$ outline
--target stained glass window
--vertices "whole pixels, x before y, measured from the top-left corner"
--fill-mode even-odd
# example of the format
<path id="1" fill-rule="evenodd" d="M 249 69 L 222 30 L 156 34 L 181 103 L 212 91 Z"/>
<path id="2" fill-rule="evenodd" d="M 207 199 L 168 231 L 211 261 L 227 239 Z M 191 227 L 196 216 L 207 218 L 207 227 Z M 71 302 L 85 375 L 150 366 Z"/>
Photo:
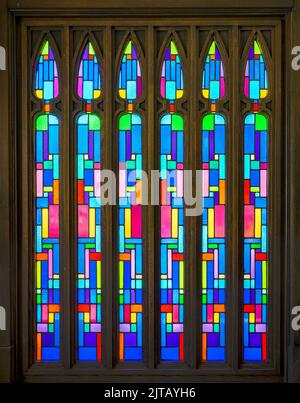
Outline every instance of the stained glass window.
<path id="1" fill-rule="evenodd" d="M 92 43 L 89 41 L 84 48 L 80 62 L 77 80 L 77 96 L 85 102 L 86 113 L 80 114 L 77 120 L 77 164 L 76 168 L 77 190 L 77 219 L 78 223 L 77 256 L 78 271 L 77 286 L 78 336 L 78 360 L 83 361 L 100 361 L 102 353 L 101 345 L 102 325 L 102 301 L 101 278 L 102 272 L 101 267 L 102 255 L 101 232 L 101 197 L 100 193 L 101 177 L 101 120 L 99 115 L 92 113 L 93 101 L 101 97 L 101 76 L 99 62 Z"/>
<path id="2" fill-rule="evenodd" d="M 204 116 L 202 122 L 202 161 L 203 195 L 202 234 L 202 361 L 224 361 L 225 357 L 226 293 L 226 187 L 227 183 L 226 164 L 226 121 L 223 115 L 218 114 L 216 101 L 225 97 L 225 83 L 224 66 L 221 55 L 215 40 L 213 40 L 206 58 L 203 75 L 202 88 L 202 96 L 211 101 L 211 112 Z"/>
<path id="3" fill-rule="evenodd" d="M 142 189 L 141 185 L 143 164 L 142 153 L 142 120 L 140 115 L 134 111 L 133 101 L 138 100 L 142 94 L 142 78 L 140 64 L 136 48 L 132 40 L 128 40 L 122 57 L 119 75 L 119 97 L 127 102 L 127 112 L 121 115 L 119 122 L 119 222 L 119 357 L 121 361 L 140 361 L 143 357 L 143 256 L 142 221 Z"/>
<path id="4" fill-rule="evenodd" d="M 261 46 L 258 40 L 254 40 L 250 50 L 246 66 L 244 85 L 245 96 L 253 101 L 253 113 L 247 114 L 244 123 L 244 290 L 243 323 L 244 327 L 243 338 L 243 356 L 245 361 L 267 361 L 267 319 L 268 297 L 268 120 L 267 116 L 259 112 L 261 100 L 267 97 L 269 88 L 267 70 Z"/>
<path id="5" fill-rule="evenodd" d="M 149 47 L 147 27 L 144 34 L 121 29 L 123 34 L 112 32 L 111 42 L 103 43 L 106 33 L 104 27 L 94 32 L 84 29 L 69 42 L 65 37 L 45 30 L 30 77 L 30 96 L 26 108 L 31 109 L 33 161 L 30 152 L 24 154 L 32 168 L 32 206 L 25 221 L 30 227 L 29 245 L 33 234 L 33 262 L 30 269 L 33 273 L 34 316 L 35 361 L 40 362 L 57 362 L 59 367 L 71 356 L 69 365 L 77 362 L 79 367 L 112 368 L 155 368 L 211 367 L 220 368 L 237 360 L 241 363 L 268 363 L 273 357 L 267 338 L 270 332 L 269 267 L 270 192 L 269 187 L 269 136 L 274 102 L 268 77 L 268 62 L 271 58 L 261 32 L 252 33 L 241 60 L 233 60 L 237 49 L 216 31 L 201 31 L 196 47 L 190 42 L 192 35 L 179 34 L 174 28 L 154 30 L 155 44 Z M 202 217 L 185 219 L 185 170 L 188 166 L 202 171 Z M 112 169 L 116 180 L 116 206 L 105 208 L 101 193 L 106 169 Z M 145 169 L 152 193 L 153 169 L 159 169 L 159 207 L 144 207 Z M 243 65 L 242 80 L 235 80 L 228 67 L 229 55 L 236 66 Z M 70 60 L 59 57 L 59 50 L 66 43 Z M 159 60 L 147 60 L 150 54 L 158 56 Z M 233 331 L 230 326 L 235 319 L 237 323 Z M 207 46 L 200 48 L 204 40 Z"/>
<path id="6" fill-rule="evenodd" d="M 58 117 L 51 113 L 51 103 L 59 94 L 59 82 L 57 66 L 54 53 L 47 39 L 41 47 L 35 72 L 34 95 L 43 102 L 44 111 L 35 118 L 35 243 L 35 280 L 36 302 L 36 361 L 58 361 L 60 357 L 60 299 L 60 224 L 59 220 L 60 208 L 60 125 Z"/>
<path id="7" fill-rule="evenodd" d="M 161 361 L 182 361 L 184 357 L 184 236 L 184 209 L 183 186 L 184 152 L 184 122 L 183 117 L 175 112 L 175 100 L 183 97 L 184 91 L 184 86 L 181 60 L 174 40 L 172 40 L 166 50 L 163 63 L 161 77 L 161 96 L 169 101 L 169 113 L 163 115 L 160 121 L 160 169 L 161 173 L 160 182 L 160 275 L 160 305 Z"/>

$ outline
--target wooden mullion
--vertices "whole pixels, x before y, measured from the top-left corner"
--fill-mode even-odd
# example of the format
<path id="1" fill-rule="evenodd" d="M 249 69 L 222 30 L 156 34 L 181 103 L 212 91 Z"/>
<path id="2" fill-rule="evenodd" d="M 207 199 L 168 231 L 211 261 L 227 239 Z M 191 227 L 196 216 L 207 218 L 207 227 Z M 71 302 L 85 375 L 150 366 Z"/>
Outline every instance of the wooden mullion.
<path id="1" fill-rule="evenodd" d="M 186 256 L 188 257 L 185 268 L 186 272 L 186 278 L 188 287 L 186 289 L 186 299 L 189 303 L 185 310 L 185 316 L 189 318 L 189 327 L 186 328 L 188 347 L 188 365 L 193 369 L 197 367 L 200 335 L 200 324 L 199 319 L 201 315 L 199 301 L 199 275 L 198 270 L 200 266 L 199 261 L 199 230 L 198 226 L 199 222 L 199 217 L 186 217 L 186 232 L 188 236 L 186 247 Z M 189 30 L 188 63 L 188 69 L 189 79 L 186 79 L 189 103 L 188 101 L 189 109 L 188 113 L 189 127 L 186 134 L 187 138 L 187 165 L 186 169 L 193 171 L 193 189 L 195 192 L 195 172 L 200 169 L 198 164 L 199 158 L 197 145 L 198 141 L 199 116 L 197 116 L 197 94 L 198 74 L 194 74 L 199 68 L 199 60 L 197 52 L 197 30 L 193 24 Z"/>
<path id="2" fill-rule="evenodd" d="M 70 315 L 70 333 L 71 337 L 70 344 L 70 362 L 72 367 L 77 362 L 78 354 L 78 327 L 77 298 L 78 257 L 77 248 L 77 241 L 78 237 L 77 230 L 78 226 L 77 209 L 77 182 L 76 178 L 77 146 L 76 147 L 77 139 L 76 125 L 73 107 L 74 109 L 74 86 L 73 84 L 76 79 L 76 72 L 73 63 L 75 63 L 73 56 L 74 52 L 73 33 L 69 27 L 68 32 L 68 55 L 69 59 L 68 74 L 68 79 L 70 96 L 68 101 L 69 113 L 68 119 L 69 125 L 69 167 L 70 171 L 69 184 L 70 192 L 69 190 L 70 225 L 69 229 L 70 237 Z"/>
<path id="3" fill-rule="evenodd" d="M 30 225 L 33 221 L 33 201 L 32 192 L 33 188 L 32 181 L 34 165 L 32 157 L 33 123 L 28 117 L 32 115 L 29 108 L 30 98 L 30 86 L 28 83 L 29 76 L 28 71 L 31 65 L 28 61 L 30 58 L 28 49 L 29 41 L 28 29 L 23 23 L 21 28 L 22 50 L 21 59 L 26 61 L 23 65 L 21 76 L 22 82 L 19 94 L 23 102 L 18 104 L 22 109 L 22 125 L 20 131 L 21 135 L 19 152 L 21 151 L 22 156 L 17 167 L 21 168 L 22 180 L 18 187 L 20 193 L 19 204 L 19 208 L 25 209 L 21 221 L 21 236 L 22 254 L 17 257 L 17 262 L 21 263 L 22 273 L 18 278 L 18 283 L 22 304 L 19 308 L 18 320 L 20 320 L 20 326 L 22 330 L 20 341 L 23 339 L 28 339 L 28 345 L 22 350 L 22 366 L 23 372 L 27 370 L 35 359 L 36 353 L 36 339 L 33 335 L 35 331 L 35 319 L 34 310 L 35 306 L 34 299 L 34 261 L 32 253 L 32 238 L 27 235 L 32 232 Z"/>
<path id="4" fill-rule="evenodd" d="M 65 27 L 63 31 L 63 37 L 61 51 L 61 64 L 62 68 L 61 77 L 62 105 L 62 117 L 60 127 L 61 138 L 60 159 L 60 214 L 60 247 L 61 299 L 61 348 L 63 365 L 67 368 L 71 368 L 71 352 L 72 346 L 71 339 L 71 318 L 72 314 L 71 291 L 72 273 L 70 255 L 70 249 L 71 245 L 70 238 L 70 181 L 71 177 L 70 166 L 70 81 L 69 77 L 70 71 L 69 27 Z"/>
<path id="5" fill-rule="evenodd" d="M 241 137 L 242 133 L 240 124 L 241 120 L 240 111 L 240 73 L 239 34 L 238 26 L 233 26 L 231 31 L 230 64 L 230 73 L 231 71 L 230 84 L 231 99 L 230 106 L 230 121 L 229 126 L 231 130 L 227 130 L 228 135 L 227 146 L 228 183 L 227 198 L 227 262 L 227 347 L 227 361 L 234 371 L 238 370 L 240 361 L 241 343 L 240 337 L 241 311 L 240 305 L 242 301 L 241 297 L 242 271 L 241 249 L 242 241 L 240 238 L 242 222 L 242 182 L 243 161 L 241 154 Z"/>
<path id="6" fill-rule="evenodd" d="M 113 255 L 113 231 L 112 206 L 107 205 L 102 208 L 102 218 L 103 259 L 102 274 L 103 281 L 102 290 L 103 330 L 103 340 L 102 344 L 103 354 L 103 362 L 106 369 L 111 369 L 113 365 L 113 300 L 113 289 L 117 285 L 113 283 L 113 272 L 115 269 Z M 113 93 L 112 84 L 113 80 L 112 71 L 112 62 L 113 58 L 112 49 L 112 27 L 108 25 L 105 30 L 104 61 L 104 70 L 103 74 L 104 80 L 104 105 L 105 115 L 103 127 L 102 150 L 103 169 L 112 169 L 113 128 L 113 119 L 112 115 L 113 99 Z"/>
<path id="7" fill-rule="evenodd" d="M 278 44 L 282 42 L 282 29 L 280 22 L 274 29 L 272 37 L 272 64 L 271 69 L 272 73 L 271 80 L 272 115 L 269 119 L 270 123 L 269 142 L 269 174 L 270 180 L 269 185 L 270 189 L 269 196 L 269 238 L 270 260 L 268 268 L 269 283 L 268 318 L 268 329 L 269 359 L 280 374 L 283 364 L 283 354 L 275 353 L 283 350 L 283 333 L 284 325 L 282 320 L 283 312 L 283 281 L 285 273 L 283 269 L 284 245 L 284 237 L 285 233 L 283 228 L 282 211 L 284 211 L 283 187 L 284 175 L 284 159 L 283 155 L 284 145 L 283 131 L 282 108 L 282 95 L 283 89 L 282 85 L 283 81 L 282 76 L 282 49 Z"/>
<path id="8" fill-rule="evenodd" d="M 147 365 L 150 369 L 154 369 L 157 363 L 156 358 L 157 338 L 157 313 L 155 301 L 156 301 L 156 290 L 157 274 L 155 270 L 155 244 L 156 240 L 154 227 L 156 207 L 152 206 L 150 202 L 151 194 L 151 171 L 155 169 L 155 156 L 156 152 L 155 131 L 156 126 L 155 107 L 155 62 L 155 45 L 154 30 L 153 26 L 148 26 L 147 39 L 146 59 L 147 71 L 147 127 L 144 127 L 143 134 L 143 140 L 147 147 L 144 148 L 147 160 L 146 163 L 146 170 L 148 174 L 148 191 L 149 205 L 143 208 L 147 210 L 147 226 L 143 229 L 145 244 L 144 249 L 147 254 L 147 267 L 144 268 L 147 290 L 145 294 L 146 298 L 146 316 L 144 316 L 144 322 L 147 327 L 146 351 L 147 361 Z"/>

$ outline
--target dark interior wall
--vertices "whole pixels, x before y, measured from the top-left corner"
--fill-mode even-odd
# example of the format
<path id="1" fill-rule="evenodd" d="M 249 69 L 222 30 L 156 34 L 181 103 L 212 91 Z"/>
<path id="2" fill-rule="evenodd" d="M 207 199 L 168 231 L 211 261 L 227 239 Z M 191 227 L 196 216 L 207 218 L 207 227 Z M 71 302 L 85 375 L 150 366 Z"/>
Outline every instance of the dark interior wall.
<path id="1" fill-rule="evenodd" d="M 10 275 L 11 271 L 10 258 L 10 222 L 9 218 L 10 212 L 10 190 L 11 192 L 9 177 L 10 170 L 9 153 L 9 99 L 8 95 L 9 89 L 9 76 L 7 62 L 6 65 L 6 71 L 0 71 L 0 166 L 0 258 L 0 306 L 6 310 L 6 331 L 0 330 L 0 381 L 8 382 L 11 378 L 12 340 L 11 326 L 12 327 L 10 306 L 11 308 L 11 292 L 14 288 Z M 0 0 L 0 46 L 4 46 L 7 54 L 8 34 L 8 18 L 6 0 Z"/>
<path id="2" fill-rule="evenodd" d="M 61 7 L 69 3 L 70 7 L 100 6 L 106 8 L 110 6 L 124 7 L 124 0 L 113 0 L 109 2 L 98 0 L 90 0 L 86 2 L 82 0 L 44 0 L 40 2 L 33 0 L 0 0 L 0 46 L 4 46 L 7 50 L 8 68 L 4 71 L 0 71 L 0 222 L 0 305 L 6 309 L 7 316 L 5 332 L 0 330 L 0 382 L 14 381 L 16 375 L 14 347 L 14 337 L 17 324 L 15 320 L 15 308 L 9 309 L 16 306 L 16 293 L 14 256 L 16 252 L 14 248 L 15 244 L 14 237 L 17 218 L 13 216 L 15 197 L 13 167 L 13 155 L 14 111 L 11 107 L 11 97 L 14 87 L 9 63 L 13 63 L 13 49 L 9 49 L 9 40 L 13 31 L 13 19 L 8 10 L 32 9 L 34 5 L 41 8 Z M 291 67 L 291 49 L 296 46 L 300 46 L 300 0 L 295 0 L 294 10 L 286 17 L 287 28 L 286 37 L 286 74 L 287 92 L 286 103 L 287 119 L 286 126 L 287 162 L 286 171 L 287 182 L 286 246 L 287 273 L 286 282 L 286 305 L 283 309 L 286 319 L 286 326 L 284 330 L 286 337 L 283 349 L 287 352 L 284 371 L 284 380 L 291 382 L 300 382 L 300 335 L 291 330 L 291 311 L 294 306 L 300 306 L 300 246 L 300 195 L 300 161 L 298 157 L 300 150 L 300 71 L 293 71 Z M 190 8 L 203 7 L 203 13 L 211 6 L 222 8 L 231 6 L 237 14 L 243 7 L 251 14 L 255 14 L 261 7 L 271 12 L 281 7 L 288 7 L 294 2 L 290 0 L 254 0 L 250 1 L 230 0 L 213 0 L 209 2 L 204 0 L 186 0 L 184 9 L 178 5 L 178 13 L 185 12 Z M 174 0 L 146 0 L 138 3 L 142 14 L 144 7 L 174 7 Z M 137 2 L 133 0 L 128 0 L 125 7 L 129 7 Z"/>
<path id="3" fill-rule="evenodd" d="M 300 107 L 300 70 L 295 71 L 291 68 L 289 58 L 287 61 L 287 88 L 290 94 L 287 107 L 289 140 L 288 138 L 288 157 L 287 166 L 288 178 L 287 187 L 288 203 L 287 207 L 288 217 L 287 255 L 289 275 L 286 292 L 288 300 L 287 312 L 290 313 L 295 306 L 300 306 L 300 203 L 300 161 L 299 157 L 300 145 L 300 119 L 299 115 Z M 296 333 L 291 329 L 290 316 L 287 317 L 287 346 L 288 350 L 287 379 L 292 382 L 296 382 L 300 383 L 300 332 Z M 294 10 L 289 18 L 291 22 L 289 33 L 291 47 L 300 46 L 300 0 L 296 0 Z M 289 56 L 291 52 L 288 48 L 287 52 Z"/>

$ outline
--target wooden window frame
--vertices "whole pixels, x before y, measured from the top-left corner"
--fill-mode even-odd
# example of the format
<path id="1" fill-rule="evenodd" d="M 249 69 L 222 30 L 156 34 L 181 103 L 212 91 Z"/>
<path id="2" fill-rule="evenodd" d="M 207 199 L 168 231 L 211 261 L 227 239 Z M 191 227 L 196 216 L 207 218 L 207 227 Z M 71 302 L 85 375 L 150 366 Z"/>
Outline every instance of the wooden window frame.
<path id="1" fill-rule="evenodd" d="M 272 358 L 272 365 L 240 365 L 238 350 L 234 348 L 236 338 L 240 334 L 234 320 L 231 324 L 229 352 L 231 359 L 230 365 L 202 365 L 198 367 L 193 355 L 188 355 L 188 365 L 176 368 L 167 364 L 156 368 L 154 347 L 147 350 L 148 367 L 137 369 L 128 364 L 113 366 L 112 340 L 107 339 L 106 368 L 98 368 L 90 364 L 75 366 L 71 344 L 64 354 L 62 364 L 32 364 L 29 359 L 32 352 L 27 341 L 30 334 L 27 315 L 32 313 L 32 306 L 27 304 L 31 289 L 29 281 L 31 240 L 28 236 L 31 227 L 30 186 L 25 179 L 30 177 L 30 145 L 32 129 L 28 121 L 28 109 L 27 101 L 30 90 L 27 79 L 28 69 L 26 48 L 28 41 L 28 26 L 61 27 L 64 41 L 69 41 L 68 25 L 96 26 L 108 24 L 131 28 L 146 23 L 139 20 L 147 15 L 147 24 L 151 21 L 152 30 L 162 22 L 175 27 L 193 22 L 189 32 L 195 38 L 195 26 L 214 24 L 217 18 L 219 25 L 253 25 L 248 16 L 255 16 L 255 26 L 274 26 L 273 42 L 277 44 L 273 57 L 277 74 L 271 78 L 274 83 L 284 77 L 282 86 L 272 86 L 275 101 L 271 128 L 274 139 L 272 151 L 274 160 L 282 161 L 282 170 L 278 163 L 271 171 L 271 186 L 273 193 L 288 186 L 288 172 L 283 172 L 288 160 L 289 118 L 288 114 L 287 65 L 279 49 L 284 49 L 290 42 L 291 15 L 293 0 L 244 1 L 242 6 L 236 1 L 228 1 L 225 6 L 221 0 L 202 1 L 190 0 L 173 5 L 171 1 L 146 1 L 141 4 L 134 0 L 128 0 L 126 9 L 120 0 L 112 0 L 108 5 L 95 0 L 89 0 L 89 8 L 80 0 L 46 0 L 40 4 L 35 0 L 8 0 L 5 22 L 9 27 L 6 41 L 10 49 L 10 87 L 6 87 L 0 101 L 7 112 L 6 131 L 10 136 L 3 150 L 2 168 L 9 167 L 10 174 L 4 182 L 4 188 L 8 189 L 10 203 L 5 206 L 10 215 L 1 212 L 1 220 L 7 227 L 9 236 L 4 236 L 1 249 L 3 262 L 10 268 L 3 278 L 10 287 L 11 293 L 6 296 L 11 301 L 9 347 L 5 360 L 10 363 L 10 377 L 27 381 L 55 381 L 56 377 L 67 381 L 76 378 L 106 382 L 131 380 L 133 372 L 139 381 L 174 380 L 199 382 L 207 380 L 240 380 L 267 379 L 280 382 L 288 374 L 285 338 L 289 335 L 288 322 L 289 303 L 287 294 L 291 283 L 291 269 L 288 260 L 287 236 L 290 229 L 287 206 L 292 200 L 286 200 L 283 195 L 271 204 L 270 212 L 278 226 L 270 231 L 270 239 L 275 232 L 271 265 L 276 263 L 278 277 L 272 287 L 275 296 L 282 296 L 271 301 L 281 318 L 281 324 L 273 319 L 272 337 L 273 351 L 279 351 Z M 236 91 L 231 112 L 233 125 L 229 129 L 232 134 L 234 130 L 241 134 L 241 126 L 238 122 L 240 110 L 238 89 L 229 80 L 232 91 Z M 154 225 L 149 230 L 149 239 L 146 245 L 147 267 L 155 268 Z M 69 341 L 76 330 L 70 319 L 74 312 L 65 299 L 63 304 L 67 317 L 63 332 Z M 115 167 L 112 151 L 117 149 L 110 137 L 104 145 L 104 166 Z M 235 230 L 240 224 L 232 215 L 233 227 L 230 239 L 235 262 L 239 262 L 238 247 L 239 241 Z M 238 185 L 241 173 L 233 174 L 233 165 L 237 166 L 239 157 L 231 137 L 232 162 L 228 167 L 233 179 L 232 187 Z M 113 133 L 112 96 L 106 90 L 106 101 L 110 106 L 105 116 L 107 133 Z M 70 109 L 70 81 L 63 73 L 62 78 L 65 82 L 63 98 L 64 110 L 67 117 Z M 199 150 L 199 140 L 190 143 L 188 166 L 195 170 L 195 155 Z M 197 225 L 187 223 L 187 243 L 192 251 L 197 247 L 190 234 L 197 234 Z M 104 245 L 105 266 L 112 266 L 116 260 L 107 253 L 113 235 L 111 231 Z M 74 227 L 75 214 L 66 207 L 64 218 L 64 228 Z M 148 167 L 154 166 L 153 141 L 149 146 L 145 161 Z M 109 207 L 104 213 L 104 225 L 108 225 L 115 215 L 114 208 Z M 148 97 L 148 118 L 155 110 L 154 89 Z M 62 49 L 62 70 L 67 71 L 71 56 Z M 149 275 L 147 283 L 148 296 L 156 292 L 153 277 Z M 148 298 L 146 305 L 148 321 L 154 321 L 155 314 Z M 62 267 L 74 267 L 72 254 L 65 254 Z M 65 281 L 65 298 L 69 298 L 75 288 L 70 281 Z M 238 318 L 239 310 L 232 302 L 238 297 L 237 290 L 229 301 L 229 310 L 233 310 Z M 63 163 L 63 179 L 70 176 L 70 162 L 67 158 Z M 69 206 L 73 192 L 66 191 L 62 194 L 64 205 Z M 149 207 L 144 221 L 153 222 L 155 213 L 154 208 Z M 63 117 L 63 132 L 68 133 L 73 125 L 71 121 Z M 157 67 L 152 69 L 148 60 L 148 79 L 157 78 Z M 62 239 L 67 251 L 71 241 L 68 232 L 64 230 Z M 149 132 L 155 134 L 156 127 L 149 117 L 145 123 Z M 147 52 L 154 54 L 153 42 L 150 33 L 147 39 Z M 113 304 L 113 297 L 108 295 L 104 309 L 109 312 Z M 195 122 L 196 112 L 194 108 L 190 108 L 187 114 L 191 122 Z M 196 265 L 196 257 L 187 252 L 187 264 Z M 196 341 L 190 331 L 189 344 L 196 352 Z M 146 340 L 155 337 L 155 331 L 149 326 Z M 231 74 L 241 74 L 236 63 L 231 66 Z M 194 275 L 186 285 L 190 290 L 196 284 Z M 69 148 L 68 137 L 64 136 L 63 153 Z M 191 298 L 188 310 L 194 312 L 196 301 Z M 116 323 L 110 324 L 107 320 L 106 331 L 116 327 Z M 190 95 L 191 105 L 196 105 L 196 95 Z M 106 71 L 112 73 L 111 62 L 107 61 Z M 112 284 L 112 276 L 107 274 L 105 282 Z M 196 78 L 192 78 L 191 87 L 196 88 Z M 189 131 L 199 132 L 194 123 Z M 233 51 L 238 60 L 238 51 L 232 46 Z M 280 221 L 280 214 L 284 210 L 286 215 Z M 70 277 L 74 270 L 67 275 L 65 269 L 62 275 Z M 8 104 L 14 106 L 8 114 Z M 232 289 L 238 289 L 237 284 L 231 284 Z M 8 257 L 5 244 L 10 252 Z M 106 40 L 111 41 L 109 33 Z M 114 78 L 107 75 L 106 80 Z M 11 284 L 17 285 L 15 291 Z"/>

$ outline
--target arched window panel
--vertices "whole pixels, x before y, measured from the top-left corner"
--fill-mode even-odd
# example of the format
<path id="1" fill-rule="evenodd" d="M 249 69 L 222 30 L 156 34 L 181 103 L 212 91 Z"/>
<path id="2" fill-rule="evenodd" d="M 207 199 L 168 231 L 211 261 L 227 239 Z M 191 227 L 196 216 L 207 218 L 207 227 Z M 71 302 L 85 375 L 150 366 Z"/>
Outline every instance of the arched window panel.
<path id="1" fill-rule="evenodd" d="M 202 359 L 205 361 L 224 361 L 225 357 L 226 313 L 226 186 L 227 182 L 226 167 L 226 122 L 223 116 L 219 114 L 208 114 L 203 118 L 202 127 L 202 152 L 203 198 L 202 231 Z"/>
<path id="2" fill-rule="evenodd" d="M 182 67 L 180 55 L 179 55 L 175 41 L 172 39 L 169 45 L 166 50 L 162 67 L 160 82 L 160 89 L 161 97 L 168 100 L 173 101 L 179 99 L 183 97 L 184 89 L 184 84 Z"/>
<path id="3" fill-rule="evenodd" d="M 60 207 L 60 125 L 58 117 L 51 113 L 51 102 L 59 95 L 59 79 L 56 61 L 50 42 L 46 38 L 41 47 L 37 60 L 33 92 L 36 97 L 43 102 L 44 111 L 35 118 L 34 128 L 35 156 L 35 191 L 34 195 L 35 213 L 34 221 L 35 244 L 35 272 L 36 340 L 36 359 L 43 362 L 60 360 L 60 333 L 61 319 L 60 315 L 61 307 L 60 282 L 60 224 L 59 219 Z"/>
<path id="4" fill-rule="evenodd" d="M 250 49 L 246 66 L 245 79 L 245 96 L 252 100 L 254 113 L 246 114 L 244 122 L 244 243 L 243 316 L 243 358 L 245 362 L 268 361 L 268 347 L 267 343 L 268 323 L 268 242 L 268 153 L 269 121 L 267 115 L 260 112 L 260 101 L 268 96 L 269 89 L 266 64 L 259 40 L 255 39 Z"/>
<path id="5" fill-rule="evenodd" d="M 135 46 L 132 40 L 129 40 L 124 51 L 122 58 L 119 75 L 119 81 L 118 85 L 119 89 L 119 94 L 120 98 L 128 101 L 132 101 L 137 99 L 142 96 L 142 80 L 140 62 L 138 58 L 138 54 Z"/>
<path id="6" fill-rule="evenodd" d="M 40 51 L 36 67 L 34 84 L 35 82 L 34 95 L 39 99 L 48 102 L 58 97 L 59 93 L 59 81 L 57 65 L 54 55 L 53 51 L 49 43 L 49 40 L 45 40 Z"/>
<path id="7" fill-rule="evenodd" d="M 225 97 L 226 91 L 224 68 L 224 63 L 216 41 L 213 39 L 206 56 L 203 72 L 202 85 L 202 96 L 210 100 L 211 113 L 205 114 L 202 120 L 202 183 L 203 189 L 202 236 L 201 244 L 202 253 L 202 361 L 224 361 L 226 348 L 226 220 L 227 212 L 226 197 L 227 179 L 226 164 L 227 160 L 226 149 L 226 121 L 224 116 L 216 112 L 217 108 L 216 101 Z"/>
<path id="8" fill-rule="evenodd" d="M 77 79 L 77 94 L 79 98 L 87 102 L 100 98 L 101 94 L 102 87 L 101 78 L 100 67 L 98 59 L 96 55 L 94 47 L 91 41 L 88 41 L 85 47 L 81 58 L 80 63 Z"/>
<path id="9" fill-rule="evenodd" d="M 161 352 L 161 361 L 182 361 L 184 358 L 184 252 L 185 248 L 184 219 L 183 176 L 184 164 L 184 122 L 182 117 L 177 114 L 167 114 L 162 117 L 160 123 L 160 138 L 161 142 L 160 155 L 160 169 L 161 173 L 160 186 L 161 191 L 160 202 L 160 219 L 161 223 L 160 234 L 160 259 L 161 263 L 160 268 L 160 302 Z"/>
<path id="10" fill-rule="evenodd" d="M 215 39 L 214 39 L 210 45 L 208 53 L 206 57 L 203 74 L 202 83 L 202 94 L 205 99 L 216 100 L 224 98 L 226 94 L 224 63 L 222 57 Z"/>
<path id="11" fill-rule="evenodd" d="M 160 118 L 160 361 L 184 361 L 184 279 L 185 273 L 184 260 L 185 244 L 184 217 L 185 209 L 183 193 L 184 147 L 184 120 L 182 116 L 175 112 L 175 101 L 184 97 L 184 84 L 182 63 L 174 37 L 171 38 L 164 51 L 160 81 L 160 89 L 161 97 L 168 101 L 168 111 Z"/>
<path id="12" fill-rule="evenodd" d="M 144 301 L 143 290 L 144 284 L 142 219 L 142 174 L 143 166 L 142 143 L 142 120 L 140 114 L 133 110 L 133 101 L 139 99 L 142 95 L 142 74 L 137 49 L 131 38 L 125 45 L 121 60 L 119 75 L 119 96 L 126 101 L 127 112 L 120 116 L 118 126 L 119 166 L 119 239 L 118 246 L 119 252 L 119 361 L 141 361 L 143 357 L 143 335 Z"/>
<path id="13" fill-rule="evenodd" d="M 101 361 L 102 353 L 102 253 L 101 200 L 100 188 L 101 184 L 101 118 L 96 113 L 92 113 L 92 101 L 101 97 L 101 68 L 92 43 L 89 39 L 81 55 L 77 78 L 77 96 L 84 101 L 86 112 L 79 115 L 76 122 L 77 140 L 76 154 L 77 158 L 76 165 L 77 197 L 77 310 L 78 336 L 78 361 Z"/>
<path id="14" fill-rule="evenodd" d="M 255 39 L 250 49 L 246 65 L 246 69 L 244 79 L 244 93 L 245 97 L 255 101 L 259 100 L 264 99 L 268 96 L 269 90 L 268 76 L 266 64 L 262 49 L 258 39 Z"/>

